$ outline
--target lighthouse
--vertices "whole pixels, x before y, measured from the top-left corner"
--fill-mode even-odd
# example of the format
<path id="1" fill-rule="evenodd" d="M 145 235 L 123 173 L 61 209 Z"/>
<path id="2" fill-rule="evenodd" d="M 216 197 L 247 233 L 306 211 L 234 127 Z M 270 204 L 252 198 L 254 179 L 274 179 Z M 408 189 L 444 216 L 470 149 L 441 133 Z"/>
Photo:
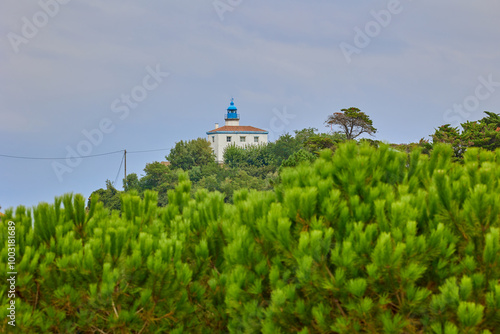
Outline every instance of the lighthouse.
<path id="1" fill-rule="evenodd" d="M 225 126 L 219 127 L 217 122 L 215 125 L 215 129 L 207 132 L 208 139 L 214 152 L 216 161 L 219 163 L 223 163 L 223 155 L 226 148 L 227 147 L 232 145 L 243 148 L 255 145 L 264 145 L 268 143 L 268 131 L 251 126 L 240 126 L 240 115 L 233 99 L 232 98 L 224 118 L 225 120 Z"/>

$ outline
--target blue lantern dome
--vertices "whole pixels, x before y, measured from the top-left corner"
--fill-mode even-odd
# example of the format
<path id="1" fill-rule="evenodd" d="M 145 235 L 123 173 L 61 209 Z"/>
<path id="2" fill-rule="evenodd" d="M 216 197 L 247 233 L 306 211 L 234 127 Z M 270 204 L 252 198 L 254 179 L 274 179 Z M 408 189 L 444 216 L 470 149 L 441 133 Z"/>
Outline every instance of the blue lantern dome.
<path id="1" fill-rule="evenodd" d="M 228 119 L 232 119 L 239 120 L 239 116 L 237 113 L 237 109 L 235 105 L 234 104 L 234 98 L 232 98 L 230 104 L 230 105 L 227 109 L 227 114 L 225 118 L 226 120 Z"/>
<path id="2" fill-rule="evenodd" d="M 230 105 L 227 110 L 229 112 L 236 112 L 237 110 L 237 109 L 234 104 L 234 100 L 232 97 L 230 104 Z"/>

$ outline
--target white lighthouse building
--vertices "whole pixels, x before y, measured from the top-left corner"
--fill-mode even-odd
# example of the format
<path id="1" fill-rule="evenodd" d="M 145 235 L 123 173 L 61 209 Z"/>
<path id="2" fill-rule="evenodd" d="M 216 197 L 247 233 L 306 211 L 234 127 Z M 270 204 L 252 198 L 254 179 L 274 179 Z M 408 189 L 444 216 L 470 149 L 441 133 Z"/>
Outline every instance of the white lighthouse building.
<path id="1" fill-rule="evenodd" d="M 225 115 L 225 125 L 220 128 L 216 122 L 215 129 L 207 132 L 208 138 L 218 163 L 223 163 L 223 156 L 225 148 L 231 145 L 234 145 L 238 147 L 245 147 L 251 145 L 260 145 L 268 143 L 268 132 L 264 130 L 250 126 L 239 126 L 240 115 L 237 113 L 237 109 L 234 104 L 234 99 L 231 99 L 231 103 L 227 110 L 227 115 Z"/>

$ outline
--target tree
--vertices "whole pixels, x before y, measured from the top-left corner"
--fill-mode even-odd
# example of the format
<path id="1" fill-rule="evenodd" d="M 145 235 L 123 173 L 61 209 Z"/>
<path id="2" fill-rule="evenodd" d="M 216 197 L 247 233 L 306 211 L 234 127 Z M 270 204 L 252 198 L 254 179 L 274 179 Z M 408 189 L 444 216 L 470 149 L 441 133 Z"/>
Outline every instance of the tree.
<path id="1" fill-rule="evenodd" d="M 349 140 L 354 139 L 363 133 L 368 133 L 366 134 L 372 135 L 376 133 L 377 129 L 373 127 L 373 123 L 369 116 L 357 108 L 352 107 L 350 108 L 340 110 L 343 112 L 337 112 L 332 115 L 328 116 L 326 123 L 327 127 L 335 125 L 341 127 L 342 131 L 346 136 L 346 139 Z"/>
<path id="2" fill-rule="evenodd" d="M 429 155 L 432 150 L 432 144 L 429 140 L 422 138 L 418 141 L 420 142 L 416 142 L 397 144 L 391 144 L 390 146 L 395 149 L 409 154 L 413 152 L 415 150 L 420 150 L 422 154 L 424 154 Z"/>
<path id="3" fill-rule="evenodd" d="M 178 180 L 178 172 L 170 167 L 168 167 L 158 162 L 152 162 L 154 163 L 147 164 L 144 170 L 147 174 L 141 178 L 139 182 L 140 184 L 140 189 L 143 193 L 147 190 L 153 190 L 158 192 L 158 206 L 165 206 L 168 202 L 168 191 L 175 188 L 175 186 Z"/>
<path id="4" fill-rule="evenodd" d="M 227 146 L 224 151 L 223 155 L 224 163 L 231 168 L 234 168 L 240 166 L 245 162 L 246 158 L 245 148 L 237 147 L 237 146 L 233 144 L 234 145 Z"/>
<path id="5" fill-rule="evenodd" d="M 122 192 L 115 188 L 110 180 L 106 180 L 106 189 L 101 188 L 93 192 L 89 198 L 88 205 L 89 209 L 92 205 L 91 199 L 94 194 L 98 195 L 98 202 L 102 202 L 105 207 L 111 210 L 116 210 L 121 211 L 121 199 L 120 199 Z"/>
<path id="6" fill-rule="evenodd" d="M 195 166 L 201 166 L 209 164 L 215 164 L 215 158 L 209 142 L 203 138 L 199 138 L 194 140 L 177 142 L 174 148 L 171 149 L 170 154 L 166 158 L 171 163 L 171 167 L 174 169 L 180 168 L 187 171 Z"/>
<path id="7" fill-rule="evenodd" d="M 461 135 L 460 131 L 457 127 L 453 127 L 449 124 L 445 124 L 436 129 L 434 134 L 432 135 L 433 143 L 446 143 L 451 145 L 453 149 L 455 159 L 461 158 L 464 152 L 464 148 L 462 144 Z"/>
<path id="8" fill-rule="evenodd" d="M 457 127 L 453 127 L 449 124 L 446 124 L 439 127 L 431 137 L 432 137 L 434 143 L 438 142 L 451 144 L 454 150 L 455 158 L 461 159 L 468 148 L 473 147 L 483 148 L 491 151 L 500 147 L 500 115 L 491 112 L 485 111 L 486 116 L 478 121 L 467 121 L 461 124 L 462 131 Z"/>
<path id="9" fill-rule="evenodd" d="M 341 142 L 345 140 L 345 136 L 340 133 L 335 133 L 333 134 L 320 134 L 314 135 L 309 137 L 303 145 L 303 147 L 312 153 L 319 154 L 320 150 L 327 149 L 335 150 L 336 145 Z"/>
<path id="10" fill-rule="evenodd" d="M 144 169 L 146 175 L 141 178 L 140 183 L 143 190 L 149 189 L 153 190 L 157 187 L 163 183 L 167 181 L 167 175 L 171 169 L 159 162 L 154 162 L 152 163 L 148 163 Z"/>
<path id="11" fill-rule="evenodd" d="M 246 148 L 245 151 L 247 154 L 247 163 L 254 166 L 259 167 L 272 166 L 276 166 L 275 159 L 273 153 L 268 145 L 260 145 L 258 146 L 251 146 Z"/>
<path id="12" fill-rule="evenodd" d="M 263 145 L 242 147 L 238 147 L 234 145 L 226 147 L 224 154 L 224 162 L 231 168 L 251 166 L 259 167 L 263 167 L 271 165 L 276 166 L 274 154 L 272 146 L 268 145 Z"/>
<path id="13" fill-rule="evenodd" d="M 483 112 L 488 116 L 486 117 L 485 117 L 478 122 L 482 123 L 480 124 L 493 125 L 496 131 L 500 131 L 500 114 L 492 113 L 494 112 L 485 111 Z"/>
<path id="14" fill-rule="evenodd" d="M 304 162 L 313 162 L 316 158 L 316 156 L 307 150 L 303 149 L 301 149 L 293 154 L 281 164 L 280 173 L 284 167 L 294 167 Z"/>
<path id="15" fill-rule="evenodd" d="M 140 190 L 140 182 L 138 177 L 136 173 L 132 173 L 127 175 L 126 179 L 123 180 L 123 185 L 124 191 L 129 191 L 133 189 Z"/>
<path id="16" fill-rule="evenodd" d="M 484 122 L 481 120 L 478 122 L 467 122 L 462 124 L 463 129 L 461 137 L 462 137 L 463 146 L 470 147 L 478 147 L 486 149 L 492 151 L 499 147 L 500 147 L 500 133 L 498 128 L 495 123 L 490 123 Z"/>
<path id="17" fill-rule="evenodd" d="M 316 128 L 305 128 L 301 130 L 295 130 L 295 138 L 299 145 L 303 145 L 307 142 L 310 137 L 318 135 L 315 133 L 319 130 Z"/>
<path id="18" fill-rule="evenodd" d="M 222 192 L 225 196 L 225 202 L 232 202 L 234 193 L 243 189 L 266 190 L 270 190 L 266 188 L 266 181 L 260 178 L 255 177 L 251 176 L 244 170 L 237 170 L 235 176 L 226 178 L 220 185 L 218 190 Z"/>
<path id="19" fill-rule="evenodd" d="M 275 158 L 278 166 L 285 160 L 290 156 L 301 148 L 301 145 L 298 140 L 288 133 L 282 135 L 273 143 L 269 144 Z"/>

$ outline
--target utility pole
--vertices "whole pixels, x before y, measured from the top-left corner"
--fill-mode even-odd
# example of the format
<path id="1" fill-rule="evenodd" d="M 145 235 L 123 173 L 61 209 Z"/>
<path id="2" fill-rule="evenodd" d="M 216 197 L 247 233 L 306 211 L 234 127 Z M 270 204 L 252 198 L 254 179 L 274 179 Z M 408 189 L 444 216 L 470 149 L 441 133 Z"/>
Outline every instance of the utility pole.
<path id="1" fill-rule="evenodd" d="M 125 179 L 124 179 L 126 183 L 127 175 L 127 163 L 126 156 L 127 152 L 128 151 L 124 150 L 124 173 Z"/>

